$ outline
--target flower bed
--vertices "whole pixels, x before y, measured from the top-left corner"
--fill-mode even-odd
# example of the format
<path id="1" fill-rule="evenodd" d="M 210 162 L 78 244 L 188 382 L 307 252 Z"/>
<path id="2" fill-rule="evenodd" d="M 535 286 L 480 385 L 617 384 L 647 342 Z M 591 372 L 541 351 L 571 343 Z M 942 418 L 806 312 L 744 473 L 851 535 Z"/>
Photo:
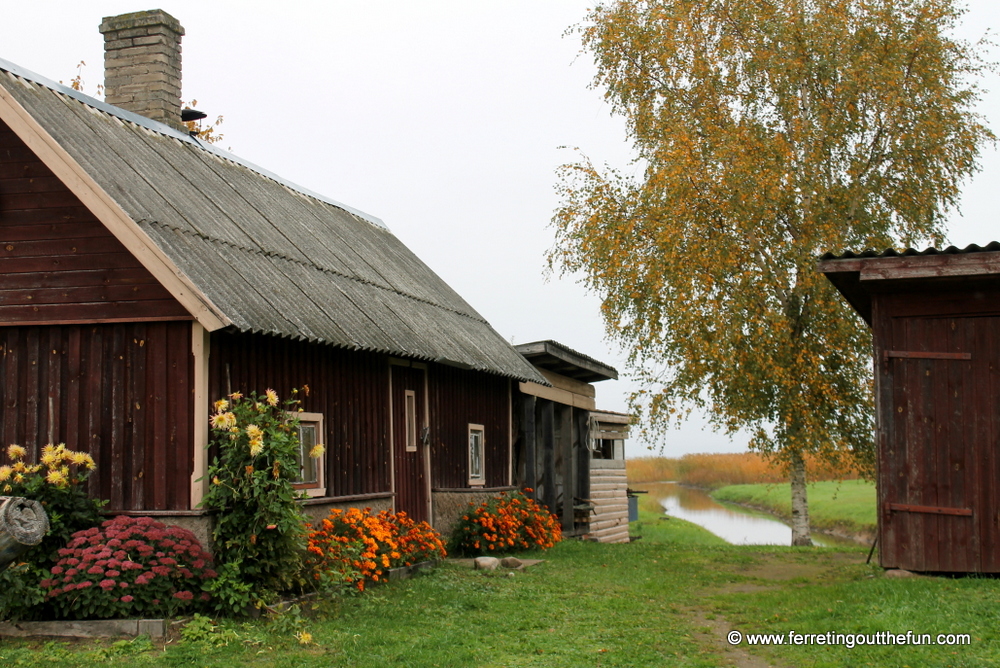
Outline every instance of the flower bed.
<path id="1" fill-rule="evenodd" d="M 557 518 L 522 491 L 518 490 L 510 493 L 506 492 L 477 504 L 470 504 L 468 510 L 457 523 L 452 534 L 453 551 L 470 556 L 524 550 L 550 548 L 562 539 L 561 527 Z"/>
<path id="2" fill-rule="evenodd" d="M 315 579 L 332 578 L 351 583 L 362 591 L 366 581 L 377 582 L 388 578 L 388 573 L 392 569 L 444 558 L 446 551 L 440 535 L 425 522 L 415 522 L 403 512 L 395 513 L 383 511 L 373 515 L 369 509 L 352 508 L 345 511 L 336 509 L 308 534 L 308 550 L 311 570 Z"/>
<path id="3" fill-rule="evenodd" d="M 215 577 L 211 556 L 204 550 L 190 531 L 176 526 L 168 527 L 148 517 L 122 517 L 104 521 L 101 526 L 75 533 L 66 548 L 59 550 L 60 559 L 50 571 L 51 576 L 40 583 L 53 610 L 61 617 L 72 619 L 175 616 L 199 610 L 211 597 L 205 586 L 207 580 Z"/>

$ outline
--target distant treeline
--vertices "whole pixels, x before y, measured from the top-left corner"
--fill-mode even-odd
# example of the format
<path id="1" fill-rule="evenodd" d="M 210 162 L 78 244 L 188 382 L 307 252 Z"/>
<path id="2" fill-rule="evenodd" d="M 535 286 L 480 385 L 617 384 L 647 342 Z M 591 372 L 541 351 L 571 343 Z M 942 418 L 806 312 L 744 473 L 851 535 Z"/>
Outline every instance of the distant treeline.
<path id="1" fill-rule="evenodd" d="M 787 475 L 780 465 L 756 453 L 741 453 L 737 454 L 689 454 L 679 458 L 653 457 L 634 458 L 626 460 L 626 470 L 629 483 L 674 481 L 711 489 L 734 484 L 777 483 L 787 482 Z M 855 471 L 836 469 L 814 457 L 806 456 L 807 479 L 811 481 L 856 479 L 859 475 Z"/>

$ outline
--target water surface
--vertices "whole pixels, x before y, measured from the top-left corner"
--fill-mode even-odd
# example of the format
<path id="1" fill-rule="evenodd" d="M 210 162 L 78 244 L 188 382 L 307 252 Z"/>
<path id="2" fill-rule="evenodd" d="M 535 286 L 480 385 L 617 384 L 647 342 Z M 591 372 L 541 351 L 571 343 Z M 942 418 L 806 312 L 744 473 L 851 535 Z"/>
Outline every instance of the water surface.
<path id="1" fill-rule="evenodd" d="M 642 483 L 635 486 L 640 489 L 648 490 L 649 494 L 658 500 L 668 516 L 679 518 L 699 525 L 732 544 L 741 545 L 791 545 L 791 528 L 775 516 L 757 512 L 737 506 L 721 504 L 704 491 L 674 483 L 661 483 Z M 854 543 L 814 532 L 812 536 L 814 544 L 823 547 Z"/>

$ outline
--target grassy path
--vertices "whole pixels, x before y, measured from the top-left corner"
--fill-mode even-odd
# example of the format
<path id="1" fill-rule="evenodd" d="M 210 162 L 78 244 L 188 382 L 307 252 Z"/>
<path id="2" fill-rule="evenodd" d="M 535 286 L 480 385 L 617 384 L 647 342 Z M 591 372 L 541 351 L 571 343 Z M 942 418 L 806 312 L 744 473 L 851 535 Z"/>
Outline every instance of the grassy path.
<path id="1" fill-rule="evenodd" d="M 416 579 L 377 587 L 361 596 L 328 604 L 325 617 L 298 622 L 290 615 L 275 622 L 227 623 L 198 641 L 74 643 L 0 640 L 0 666 L 199 666 L 434 667 L 469 668 L 623 666 L 647 667 L 786 666 L 988 666 L 1000 663 L 995 601 L 1000 597 L 1000 581 L 985 579 L 890 579 L 864 564 L 865 548 L 851 550 L 730 546 L 697 527 L 678 520 L 662 520 L 656 508 L 647 509 L 632 530 L 644 538 L 621 546 L 567 541 L 544 555 L 546 562 L 518 574 L 476 572 L 449 564 Z M 915 632 L 972 634 L 972 645 L 949 647 L 855 647 L 806 645 L 765 647 L 726 644 L 726 634 L 734 629 L 744 633 Z M 299 644 L 294 634 L 311 633 L 311 644 Z"/>

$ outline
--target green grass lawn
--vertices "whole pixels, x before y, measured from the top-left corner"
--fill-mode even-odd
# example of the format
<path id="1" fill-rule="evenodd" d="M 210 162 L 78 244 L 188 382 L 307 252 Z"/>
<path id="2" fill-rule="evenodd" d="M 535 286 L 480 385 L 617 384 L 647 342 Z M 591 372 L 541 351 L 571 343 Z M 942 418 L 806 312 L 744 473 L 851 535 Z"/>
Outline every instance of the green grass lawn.
<path id="1" fill-rule="evenodd" d="M 874 483 L 860 480 L 826 481 L 808 484 L 808 499 L 811 525 L 815 528 L 824 529 L 842 528 L 850 531 L 875 533 L 876 525 L 876 492 Z M 726 486 L 714 491 L 711 495 L 718 501 L 744 504 L 769 510 L 782 517 L 790 518 L 790 484 L 749 484 Z"/>
<path id="2" fill-rule="evenodd" d="M 229 668 L 315 666 L 486 668 L 517 667 L 561 668 L 582 666 L 689 667 L 733 665 L 725 640 L 731 629 L 745 633 L 912 632 L 972 634 L 972 645 L 949 647 L 847 647 L 814 645 L 736 648 L 779 666 L 986 666 L 999 664 L 996 601 L 1000 596 L 1000 580 L 977 578 L 887 579 L 877 567 L 864 565 L 865 548 L 834 549 L 731 546 L 700 528 L 677 519 L 661 520 L 659 510 L 643 505 L 632 531 L 643 539 L 619 546 L 567 540 L 541 556 L 547 561 L 510 577 L 506 572 L 482 573 L 450 563 L 410 580 L 374 587 L 362 595 L 328 602 L 324 614 L 298 622 L 290 614 L 276 621 L 226 622 L 197 640 L 96 642 L 88 641 L 0 640 L 0 666 L 213 666 Z M 307 631 L 312 643 L 300 644 L 295 635 Z"/>

